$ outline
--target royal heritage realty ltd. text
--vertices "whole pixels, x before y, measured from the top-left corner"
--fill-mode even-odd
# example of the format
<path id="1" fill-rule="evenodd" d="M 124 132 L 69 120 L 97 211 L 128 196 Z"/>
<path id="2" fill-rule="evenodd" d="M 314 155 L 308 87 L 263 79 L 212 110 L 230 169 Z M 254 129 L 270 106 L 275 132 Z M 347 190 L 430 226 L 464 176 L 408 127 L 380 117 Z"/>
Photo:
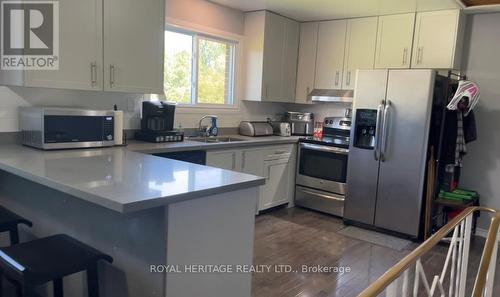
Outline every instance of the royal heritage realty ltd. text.
<path id="1" fill-rule="evenodd" d="M 197 264 L 192 265 L 150 265 L 149 269 L 151 273 L 179 273 L 194 274 L 217 273 L 333 273 L 342 274 L 351 272 L 351 267 L 347 266 L 337 266 L 315 265 L 304 265 L 294 266 L 286 264 L 270 265 L 213 265 L 207 264 L 203 265 Z"/>

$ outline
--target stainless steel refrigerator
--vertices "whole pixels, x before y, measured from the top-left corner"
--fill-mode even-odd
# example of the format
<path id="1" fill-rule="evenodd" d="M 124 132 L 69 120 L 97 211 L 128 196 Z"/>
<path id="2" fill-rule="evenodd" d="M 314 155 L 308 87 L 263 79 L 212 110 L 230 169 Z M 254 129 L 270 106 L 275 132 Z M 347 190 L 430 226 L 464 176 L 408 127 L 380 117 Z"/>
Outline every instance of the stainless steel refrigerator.
<path id="1" fill-rule="evenodd" d="M 359 70 L 357 76 L 353 107 L 353 121 L 348 162 L 347 187 L 344 218 L 348 223 L 361 223 L 415 237 L 419 235 L 420 226 L 430 122 L 436 73 L 432 70 Z"/>

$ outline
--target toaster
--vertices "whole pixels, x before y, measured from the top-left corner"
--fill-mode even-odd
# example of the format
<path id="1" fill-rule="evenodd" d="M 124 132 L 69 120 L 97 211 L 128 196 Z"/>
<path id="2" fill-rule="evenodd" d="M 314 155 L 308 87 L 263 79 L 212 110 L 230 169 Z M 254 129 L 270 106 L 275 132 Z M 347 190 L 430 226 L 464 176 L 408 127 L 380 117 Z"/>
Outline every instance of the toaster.
<path id="1" fill-rule="evenodd" d="M 273 135 L 273 128 L 268 122 L 246 121 L 242 121 L 240 124 L 239 129 L 239 133 L 240 135 L 249 136 L 269 136 Z"/>
<path id="2" fill-rule="evenodd" d="M 286 137 L 291 136 L 291 128 L 290 123 L 286 122 L 272 122 L 273 129 L 274 133 L 274 135 L 282 136 Z"/>

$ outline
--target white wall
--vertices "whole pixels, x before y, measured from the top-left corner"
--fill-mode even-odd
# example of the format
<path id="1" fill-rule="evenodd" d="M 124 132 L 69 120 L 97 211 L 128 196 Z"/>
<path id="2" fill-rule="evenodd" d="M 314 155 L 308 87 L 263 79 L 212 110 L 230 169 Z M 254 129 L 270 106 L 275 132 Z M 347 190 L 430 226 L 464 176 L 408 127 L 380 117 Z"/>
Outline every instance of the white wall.
<path id="1" fill-rule="evenodd" d="M 126 129 L 139 127 L 139 103 L 143 100 L 143 95 L 119 93 L 110 93 L 90 91 L 61 90 L 55 89 L 15 87 L 0 87 L 0 132 L 13 132 L 18 131 L 18 106 L 25 106 L 36 105 L 53 106 L 70 107 L 92 109 L 113 109 L 114 103 L 121 109 L 125 111 L 124 120 L 124 125 Z"/>
<path id="2" fill-rule="evenodd" d="M 481 96 L 480 102 L 475 112 L 478 131 L 478 140 L 467 145 L 468 154 L 465 158 L 462 179 L 462 186 L 480 191 L 482 205 L 500 209 L 500 77 L 500 13 L 486 14 L 469 16 L 464 59 L 464 66 L 469 79 L 478 83 Z M 480 222 L 481 227 L 489 226 L 486 216 L 482 216 Z"/>
<path id="3" fill-rule="evenodd" d="M 18 114 L 17 110 L 19 106 L 40 105 L 49 105 L 72 107 L 79 107 L 91 109 L 111 109 L 115 103 L 121 109 L 125 111 L 125 128 L 131 129 L 139 127 L 139 113 L 140 103 L 143 99 L 143 94 L 122 94 L 88 91 L 81 91 L 46 89 L 42 88 L 0 87 L 0 132 L 11 132 L 18 131 Z M 214 4 L 204 0 L 166 0 L 166 19 L 176 19 L 180 23 L 187 23 L 197 25 L 215 32 L 225 32 L 229 34 L 242 35 L 244 27 L 244 18 L 243 13 L 236 10 Z M 241 120 L 263 120 L 267 117 L 272 117 L 284 111 L 286 106 L 282 104 L 244 102 L 239 102 L 238 111 L 191 109 L 178 110 L 175 120 L 175 127 L 181 125 L 186 128 L 196 127 L 201 116 L 207 113 L 220 115 L 219 126 L 224 127 L 236 127 Z"/>
<path id="4" fill-rule="evenodd" d="M 140 107 L 144 95 L 140 94 L 112 93 L 89 91 L 81 91 L 35 88 L 13 87 L 0 87 L 0 132 L 14 132 L 18 131 L 18 107 L 23 106 L 38 105 L 71 107 L 91 109 L 112 109 L 115 103 L 120 109 L 125 111 L 124 118 L 124 127 L 127 129 L 139 129 Z M 237 127 L 242 120 L 264 120 L 268 117 L 274 117 L 278 114 L 283 113 L 286 109 L 286 105 L 274 103 L 265 103 L 242 101 L 237 111 L 213 110 L 209 111 L 201 109 L 196 109 L 191 112 L 187 110 L 176 112 L 174 127 L 178 127 L 180 123 L 184 128 L 192 128 L 197 127 L 199 118 L 204 114 L 209 113 L 219 115 L 219 127 Z"/>
<path id="5" fill-rule="evenodd" d="M 204 0 L 166 0 L 165 11 L 166 18 L 172 18 L 196 24 L 218 30 L 240 35 L 244 35 L 244 16 L 242 12 L 237 10 L 226 7 Z"/>
<path id="6" fill-rule="evenodd" d="M 120 109 L 125 111 L 124 126 L 128 129 L 135 129 L 139 127 L 139 118 L 140 102 L 145 98 L 143 94 L 108 93 L 104 92 L 61 90 L 39 88 L 5 87 L 0 87 L 0 132 L 13 132 L 18 131 L 18 114 L 17 110 L 19 106 L 40 105 L 54 106 L 79 107 L 91 109 L 111 109 L 115 103 Z M 199 118 L 206 113 L 219 115 L 219 126 L 224 127 L 237 127 L 242 120 L 265 120 L 268 116 L 273 118 L 287 110 L 300 111 L 311 111 L 317 114 L 316 119 L 320 121 L 325 116 L 335 116 L 343 114 L 344 105 L 331 104 L 305 105 L 298 105 L 278 103 L 263 103 L 238 100 L 238 110 L 215 110 L 179 108 L 175 120 L 175 128 L 180 124 L 185 128 L 192 128 L 197 127 Z M 207 29 L 214 33 L 225 33 L 242 37 L 244 30 L 244 16 L 242 12 L 222 6 L 203 0 L 166 0 L 166 20 L 174 21 L 178 24 L 190 24 L 197 28 Z"/>

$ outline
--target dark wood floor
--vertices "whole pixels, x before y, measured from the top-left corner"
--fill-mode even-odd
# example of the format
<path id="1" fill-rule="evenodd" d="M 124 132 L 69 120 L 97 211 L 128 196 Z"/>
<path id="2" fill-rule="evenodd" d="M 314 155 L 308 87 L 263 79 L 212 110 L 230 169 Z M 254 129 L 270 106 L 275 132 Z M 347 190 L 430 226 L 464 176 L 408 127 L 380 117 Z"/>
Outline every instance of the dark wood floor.
<path id="1" fill-rule="evenodd" d="M 407 250 L 400 251 L 344 236 L 338 233 L 344 226 L 341 219 L 319 213 L 298 208 L 281 209 L 258 216 L 256 220 L 256 229 L 254 265 L 291 265 L 293 271 L 289 273 L 272 272 L 258 273 L 253 273 L 252 296 L 257 297 L 318 297 L 335 296 L 344 297 L 355 296 L 412 250 L 418 244 L 411 244 Z M 426 256 L 422 260 L 425 270 L 431 272 L 441 271 L 448 247 L 437 246 Z M 470 263 L 468 287 L 473 286 L 473 278 L 479 262 L 484 240 L 477 238 L 472 241 L 472 252 L 470 258 Z M 329 273 L 304 273 L 300 270 L 302 265 L 313 266 L 317 265 L 326 266 L 349 266 L 352 272 L 341 274 L 333 272 Z M 496 282 L 495 292 L 500 292 L 500 281 Z M 496 279 L 500 280 L 500 269 L 497 269 Z"/>

